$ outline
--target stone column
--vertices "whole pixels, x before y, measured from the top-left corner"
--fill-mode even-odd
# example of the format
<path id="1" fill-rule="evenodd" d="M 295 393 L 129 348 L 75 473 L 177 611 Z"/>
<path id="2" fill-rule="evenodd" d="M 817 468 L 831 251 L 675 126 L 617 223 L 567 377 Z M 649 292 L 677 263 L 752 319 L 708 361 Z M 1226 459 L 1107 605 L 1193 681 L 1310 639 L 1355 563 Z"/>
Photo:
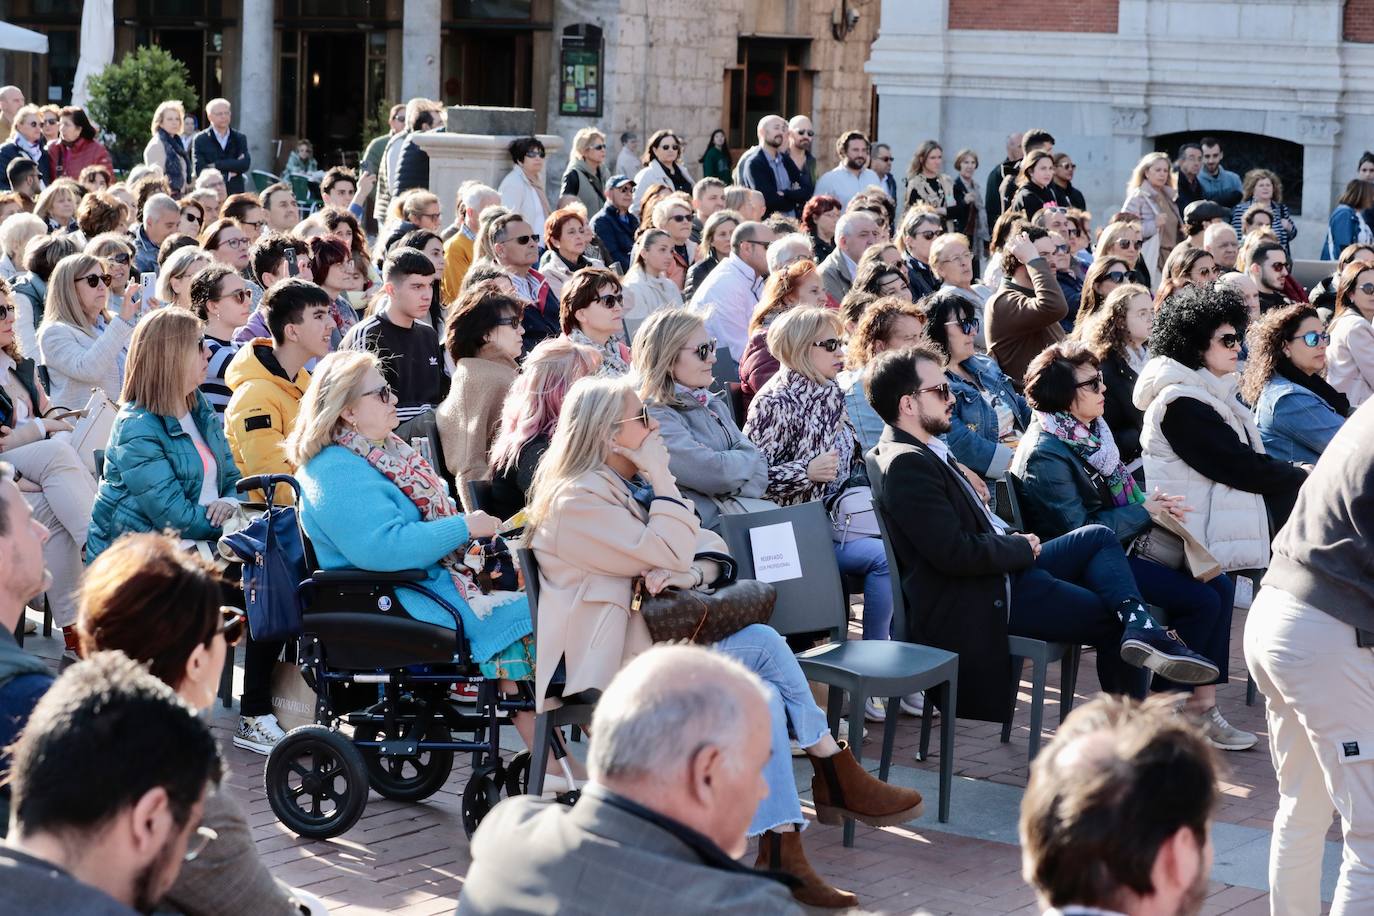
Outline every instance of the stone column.
<path id="1" fill-rule="evenodd" d="M 1328 216 L 1334 202 L 1344 189 L 1344 176 L 1339 177 L 1336 165 L 1336 142 L 1341 129 L 1341 121 L 1334 117 L 1314 115 L 1299 117 L 1298 122 L 1298 134 L 1304 148 L 1303 159 L 1303 184 L 1302 205 L 1303 215 L 1294 219 L 1299 228 L 1299 236 L 1292 246 L 1294 258 L 1319 258 L 1325 239 Z"/>
<path id="2" fill-rule="evenodd" d="M 438 98 L 440 94 L 441 8 L 440 0 L 403 0 L 401 102 L 417 97 Z"/>
<path id="3" fill-rule="evenodd" d="M 273 140 L 278 93 L 278 85 L 274 70 L 274 0 L 243 0 L 240 46 L 238 104 L 234 114 L 233 127 L 243 132 L 248 142 L 254 170 L 276 171 Z M 202 128 L 209 125 L 203 110 L 197 113 Z M 252 190 L 253 184 L 245 175 L 247 189 Z"/>

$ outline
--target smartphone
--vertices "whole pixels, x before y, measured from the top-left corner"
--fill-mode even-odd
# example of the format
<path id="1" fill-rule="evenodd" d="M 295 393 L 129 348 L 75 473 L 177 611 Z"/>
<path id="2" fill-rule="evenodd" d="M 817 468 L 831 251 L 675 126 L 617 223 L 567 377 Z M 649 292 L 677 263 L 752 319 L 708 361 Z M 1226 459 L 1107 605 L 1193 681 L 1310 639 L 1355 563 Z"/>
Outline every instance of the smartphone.
<path id="1" fill-rule="evenodd" d="M 297 259 L 296 249 L 293 247 L 287 247 L 284 252 L 288 270 L 291 276 L 297 276 L 299 273 L 299 265 Z"/>
<path id="2" fill-rule="evenodd" d="M 141 289 L 140 300 L 141 306 L 145 308 L 150 307 L 155 300 L 155 293 L 157 276 L 155 272 L 149 271 L 140 274 L 140 285 Z"/>

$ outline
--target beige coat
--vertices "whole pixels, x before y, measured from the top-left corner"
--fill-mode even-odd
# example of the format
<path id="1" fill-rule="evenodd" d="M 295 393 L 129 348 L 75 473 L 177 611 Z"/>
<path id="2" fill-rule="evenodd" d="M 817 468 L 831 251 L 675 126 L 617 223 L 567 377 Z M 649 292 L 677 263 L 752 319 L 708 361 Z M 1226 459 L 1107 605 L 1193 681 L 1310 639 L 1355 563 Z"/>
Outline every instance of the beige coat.
<path id="1" fill-rule="evenodd" d="M 686 572 L 698 553 L 727 552 L 721 537 L 700 527 L 690 501 L 675 492 L 666 495 L 682 501 L 655 499 L 649 511 L 635 501 L 619 476 L 604 466 L 565 486 L 550 508 L 547 520 L 534 532 L 531 543 L 539 565 L 541 590 L 538 607 L 536 686 L 540 712 L 559 704 L 544 697 L 560 659 L 566 659 L 566 694 L 605 688 L 623 665 L 652 644 L 642 616 L 630 610 L 633 578 L 655 568 Z"/>
<path id="2" fill-rule="evenodd" d="M 516 380 L 517 371 L 514 367 L 479 357 L 468 357 L 459 360 L 454 370 L 449 393 L 435 412 L 446 466 L 458 485 L 458 499 L 465 504 L 464 486 L 467 482 L 490 480 L 492 475 L 488 460 L 491 446 L 495 439 L 506 394 Z M 476 507 L 465 506 L 469 512 Z"/>

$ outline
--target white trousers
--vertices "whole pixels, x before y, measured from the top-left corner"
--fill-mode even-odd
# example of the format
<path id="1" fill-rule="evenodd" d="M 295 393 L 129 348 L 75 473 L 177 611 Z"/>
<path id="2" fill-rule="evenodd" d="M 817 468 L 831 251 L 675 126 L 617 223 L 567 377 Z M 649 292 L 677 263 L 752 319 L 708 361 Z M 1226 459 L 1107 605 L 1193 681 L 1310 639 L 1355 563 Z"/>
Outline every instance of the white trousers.
<path id="1" fill-rule="evenodd" d="M 1277 916 L 1307 916 L 1320 912 L 1320 881 L 1324 841 L 1335 810 L 1342 819 L 1344 846 L 1340 876 L 1331 911 L 1334 916 L 1374 914 L 1374 649 L 1357 647 L 1354 628 L 1274 587 L 1263 587 L 1249 610 L 1244 637 L 1244 654 L 1251 674 L 1266 699 L 1271 752 L 1280 794 L 1269 861 L 1271 913 Z"/>

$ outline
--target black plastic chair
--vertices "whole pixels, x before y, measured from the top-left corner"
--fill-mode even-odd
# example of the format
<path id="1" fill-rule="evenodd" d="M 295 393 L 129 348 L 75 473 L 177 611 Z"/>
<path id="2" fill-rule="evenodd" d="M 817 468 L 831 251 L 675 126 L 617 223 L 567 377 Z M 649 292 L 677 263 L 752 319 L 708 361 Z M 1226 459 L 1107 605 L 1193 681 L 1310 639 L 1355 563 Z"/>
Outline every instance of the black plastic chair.
<path id="1" fill-rule="evenodd" d="M 752 530 L 766 526 L 788 524 L 795 539 L 802 577 L 773 582 L 778 597 L 770 623 L 781 635 L 827 632 L 830 642 L 797 654 L 797 659 L 807 679 L 829 685 L 828 718 L 832 732 L 837 731 L 842 701 L 847 693 L 850 707 L 848 743 L 856 761 L 862 757 L 864 699 L 871 696 L 887 697 L 891 713 L 886 719 L 878 778 L 886 780 L 889 774 L 900 698 L 914 692 L 938 688 L 942 705 L 952 710 L 957 700 L 957 656 L 944 650 L 897 641 L 849 640 L 846 600 L 831 537 L 831 527 L 821 504 L 813 502 L 756 513 L 723 516 L 720 530 L 738 564 L 740 578 L 754 578 Z M 942 749 L 947 759 L 952 759 L 953 723 L 942 722 Z M 846 818 L 844 826 L 844 845 L 853 846 L 854 822 Z M 941 820 L 947 819 L 948 790 L 942 785 Z"/>

